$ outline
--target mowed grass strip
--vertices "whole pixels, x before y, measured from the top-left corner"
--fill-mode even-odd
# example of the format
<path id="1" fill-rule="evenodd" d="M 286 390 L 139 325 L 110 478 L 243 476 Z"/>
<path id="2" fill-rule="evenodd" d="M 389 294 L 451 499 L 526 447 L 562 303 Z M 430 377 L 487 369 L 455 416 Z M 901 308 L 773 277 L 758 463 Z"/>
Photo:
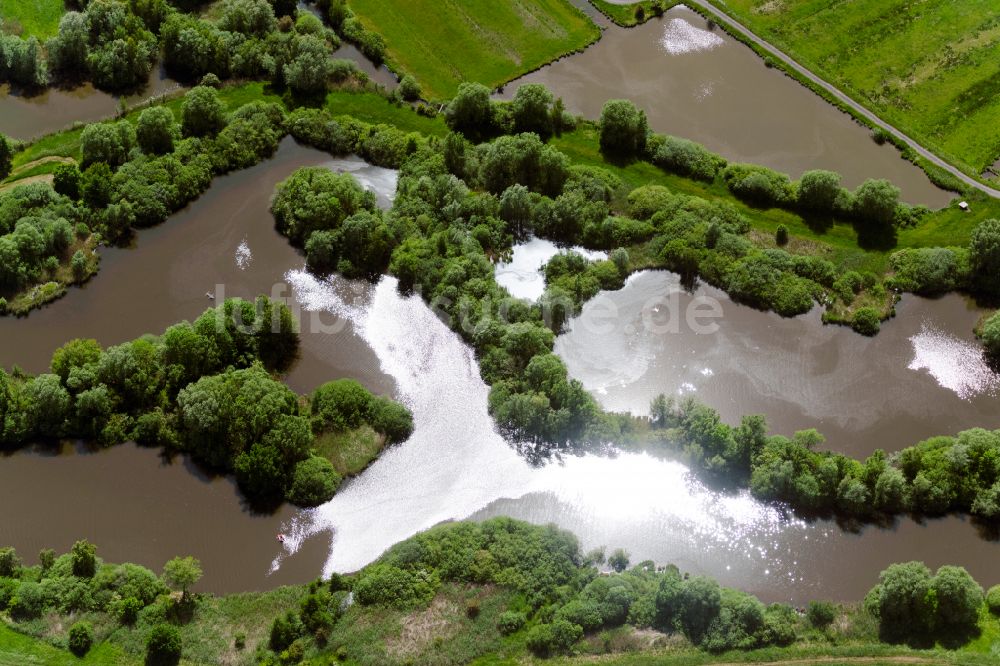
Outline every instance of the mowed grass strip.
<path id="1" fill-rule="evenodd" d="M 349 0 L 350 7 L 365 27 L 382 35 L 387 45 L 389 62 L 395 70 L 413 75 L 422 86 L 424 96 L 431 99 L 451 98 L 461 82 L 473 80 L 493 88 L 566 54 L 582 48 L 599 38 L 601 32 L 590 19 L 566 0 L 372 0 Z"/>
<path id="2" fill-rule="evenodd" d="M 60 19 L 65 11 L 64 0 L 3 0 L 0 4 L 0 19 L 3 23 L 2 28 L 4 32 L 20 35 L 25 38 L 34 36 L 43 41 L 57 33 Z"/>
<path id="3" fill-rule="evenodd" d="M 711 0 L 717 6 L 868 107 L 883 118 L 970 174 L 977 175 L 1000 158 L 1000 16 L 998 0 L 851 0 Z"/>

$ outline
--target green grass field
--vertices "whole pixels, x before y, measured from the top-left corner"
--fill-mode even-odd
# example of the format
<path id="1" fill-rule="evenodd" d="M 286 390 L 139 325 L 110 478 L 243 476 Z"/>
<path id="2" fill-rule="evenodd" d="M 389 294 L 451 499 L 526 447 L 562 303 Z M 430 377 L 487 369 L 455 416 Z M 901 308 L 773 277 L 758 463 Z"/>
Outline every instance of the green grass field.
<path id="1" fill-rule="evenodd" d="M 0 18 L 3 22 L 3 31 L 25 37 L 34 36 L 43 41 L 57 33 L 60 19 L 65 11 L 63 0 L 4 0 L 0 5 Z"/>
<path id="2" fill-rule="evenodd" d="M 996 0 L 924 0 L 920 2 L 905 0 L 711 0 L 719 7 L 832 83 L 929 148 L 971 174 L 977 175 L 1000 158 L 1000 16 Z"/>
<path id="3" fill-rule="evenodd" d="M 431 99 L 452 97 L 461 81 L 475 81 L 493 87 L 513 79 L 565 54 L 582 48 L 599 38 L 600 32 L 590 19 L 566 0 L 515 0 L 504 2 L 487 0 L 350 0 L 349 5 L 366 28 L 382 35 L 387 43 L 389 64 L 396 70 L 414 75 L 422 87 L 424 96 Z"/>

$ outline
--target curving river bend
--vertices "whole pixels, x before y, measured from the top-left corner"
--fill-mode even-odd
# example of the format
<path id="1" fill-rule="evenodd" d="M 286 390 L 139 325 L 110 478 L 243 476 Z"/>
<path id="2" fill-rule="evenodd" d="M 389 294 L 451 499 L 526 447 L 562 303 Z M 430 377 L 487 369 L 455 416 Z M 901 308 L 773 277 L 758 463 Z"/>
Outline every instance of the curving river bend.
<path id="1" fill-rule="evenodd" d="M 996 582 L 997 544 L 982 540 L 973 527 L 954 517 L 920 525 L 905 519 L 892 530 L 870 528 L 853 535 L 828 522 L 801 523 L 744 495 L 720 496 L 705 489 L 678 464 L 626 452 L 613 458 L 580 455 L 534 468 L 497 434 L 486 411 L 486 392 L 471 351 L 415 297 L 401 297 L 388 277 L 375 286 L 336 278 L 323 282 L 303 271 L 303 259 L 275 232 L 267 204 L 275 184 L 301 165 L 323 165 L 356 173 L 388 206 L 395 186 L 395 173 L 353 160 L 338 160 L 285 139 L 273 160 L 217 180 L 203 197 L 161 226 L 138 234 L 138 250 L 105 250 L 101 272 L 94 281 L 25 319 L 0 318 L 0 363 L 42 372 L 52 351 L 70 337 L 95 337 L 107 346 L 194 316 L 210 305 L 205 292 L 250 297 L 261 292 L 287 296 L 303 316 L 303 356 L 286 378 L 295 391 L 306 392 L 332 377 L 353 376 L 375 391 L 394 393 L 415 411 L 414 437 L 390 450 L 325 506 L 301 513 L 287 506 L 273 516 L 248 514 L 229 480 L 209 477 L 185 460 L 161 461 L 158 452 L 128 445 L 104 451 L 30 449 L 0 459 L 0 500 L 6 508 L 0 539 L 29 557 L 41 547 L 68 548 L 77 537 L 94 540 L 107 560 L 133 560 L 156 568 L 175 554 L 192 554 L 203 560 L 207 588 L 224 593 L 312 579 L 322 571 L 355 569 L 376 557 L 386 547 L 440 521 L 501 515 L 557 524 L 577 532 L 585 546 L 627 547 L 636 561 L 646 558 L 709 574 L 772 600 L 859 599 L 889 562 L 912 559 L 965 565 L 984 585 Z M 729 417 L 784 403 L 771 420 L 782 428 L 816 426 L 832 434 L 831 447 L 860 451 L 876 445 L 891 449 L 914 442 L 917 435 L 988 424 L 995 402 L 988 383 L 973 395 L 957 399 L 950 360 L 960 359 L 975 313 L 954 297 L 933 301 L 905 298 L 901 310 L 914 307 L 870 342 L 844 328 L 821 327 L 813 314 L 789 321 L 736 306 L 717 293 L 722 306 L 721 335 L 700 361 L 719 373 L 695 389 Z M 557 346 L 570 368 L 607 403 L 642 412 L 652 390 L 674 391 L 690 379 L 675 357 L 704 343 L 683 330 L 660 339 L 625 334 L 589 341 L 576 321 Z M 883 420 L 896 418 L 902 405 L 889 397 L 901 380 L 918 387 L 920 402 L 902 409 L 927 417 L 912 432 L 877 434 Z M 620 300 L 626 324 L 631 301 L 673 293 L 669 273 L 644 273 L 610 296 Z M 811 365 L 814 378 L 828 374 L 854 390 L 809 397 L 799 371 Z M 646 359 L 643 371 L 621 375 L 621 355 Z M 860 403 L 871 408 L 865 417 L 838 424 L 824 416 L 856 412 Z M 921 346 L 908 338 L 925 322 L 937 336 Z M 859 356 L 882 361 L 883 372 L 843 360 Z M 284 547 L 273 538 L 279 530 L 293 535 Z M 828 349 L 840 349 L 834 363 L 822 361 Z M 754 388 L 764 379 L 771 383 L 765 395 Z M 796 361 L 775 370 L 777 359 Z"/>

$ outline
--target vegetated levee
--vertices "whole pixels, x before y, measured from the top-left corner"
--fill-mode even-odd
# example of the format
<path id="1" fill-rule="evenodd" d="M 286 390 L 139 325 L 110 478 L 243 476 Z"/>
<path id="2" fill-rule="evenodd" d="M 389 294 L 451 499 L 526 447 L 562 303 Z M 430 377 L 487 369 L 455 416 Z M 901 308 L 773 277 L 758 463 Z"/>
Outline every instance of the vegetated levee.
<path id="1" fill-rule="evenodd" d="M 358 214 L 346 219 L 344 210 L 316 226 L 281 227 L 312 232 L 308 238 L 296 231 L 314 266 L 372 275 L 387 258 L 386 248 L 408 237 L 395 251 L 397 272 L 405 282 L 417 278 L 427 287 L 446 274 L 450 313 L 479 320 L 474 301 L 460 291 L 465 287 L 484 288 L 502 300 L 503 292 L 497 291 L 488 254 L 496 257 L 509 246 L 512 234 L 532 230 L 554 237 L 576 238 L 607 248 L 628 244 L 631 250 L 613 253 L 613 260 L 594 266 L 564 257 L 550 279 L 566 296 L 562 319 L 610 279 L 617 285 L 628 271 L 640 265 L 658 265 L 640 239 L 668 222 L 677 222 L 674 251 L 685 257 L 684 243 L 692 242 L 691 251 L 702 251 L 695 232 L 702 227 L 707 239 L 712 214 L 718 217 L 718 241 L 726 234 L 748 254 L 727 259 L 718 252 L 703 255 L 724 268 L 722 261 L 745 259 L 768 263 L 761 298 L 775 298 L 774 283 L 796 285 L 792 306 L 812 289 L 793 265 L 769 263 L 785 260 L 785 251 L 757 254 L 773 240 L 757 236 L 749 246 L 737 239 L 750 223 L 739 216 L 754 210 L 739 206 L 718 174 L 719 160 L 695 146 L 657 136 L 649 144 L 637 110 L 618 103 L 603 126 L 608 136 L 624 131 L 622 146 L 630 145 L 641 155 L 651 146 L 657 153 L 666 146 L 685 148 L 680 153 L 665 151 L 660 161 L 676 169 L 708 166 L 714 172 L 713 201 L 676 195 L 662 188 L 644 188 L 626 201 L 620 177 L 634 180 L 637 174 L 705 192 L 700 181 L 668 176 L 641 161 L 625 167 L 603 162 L 604 170 L 573 167 L 565 158 L 530 134 L 507 138 L 473 149 L 455 134 L 442 143 L 387 127 L 371 127 L 350 119 L 332 119 L 324 111 L 304 110 L 279 121 L 280 108 L 257 102 L 242 108 L 212 142 L 227 149 L 215 157 L 253 162 L 255 155 L 228 151 L 237 132 L 259 131 L 266 139 L 256 148 L 266 155 L 287 123 L 296 137 L 336 152 L 358 151 L 372 160 L 391 165 L 406 164 L 408 176 L 420 175 L 416 185 L 405 185 L 406 205 L 388 215 L 381 214 L 343 178 L 316 178 L 315 185 L 344 191 L 350 200 L 360 202 Z M 560 429 L 587 427 L 593 404 L 586 392 L 565 380 L 565 371 L 554 357 L 538 362 L 526 380 L 542 382 L 534 386 L 505 381 L 492 405 L 503 426 L 553 443 L 573 438 Z M 505 123 L 541 122 L 536 128 L 545 135 L 572 122 L 561 116 L 551 126 L 553 103 L 537 90 L 525 96 L 543 99 L 543 114 L 524 114 L 539 108 L 522 100 L 510 107 L 490 105 L 487 91 L 474 89 L 461 96 L 447 116 L 453 126 L 489 134 L 501 130 Z M 540 318 L 541 312 L 523 304 L 514 308 L 514 331 L 487 327 L 481 334 L 502 336 L 499 350 L 481 355 L 484 376 L 524 364 L 537 342 L 543 352 L 553 335 Z M 785 205 L 795 209 L 799 190 L 775 173 L 741 166 L 729 173 L 750 172 L 735 181 L 737 191 L 779 192 Z M 365 105 L 374 113 L 397 114 L 400 122 L 415 126 L 418 117 L 386 105 L 382 98 L 369 95 L 346 96 L 343 103 Z M 586 124 L 555 142 L 581 153 L 596 152 L 597 138 Z M 305 206 L 304 220 L 310 223 L 309 198 L 286 197 L 292 204 L 275 208 L 294 221 L 299 206 Z M 146 208 L 172 196 L 170 189 L 140 188 Z M 191 94 L 185 105 L 213 109 L 212 93 L 203 88 Z M 214 150 L 208 139 L 180 141 L 173 159 L 196 146 Z M 135 169 L 173 164 L 169 158 L 138 159 L 125 174 Z M 552 397 L 570 400 L 565 411 L 541 400 L 549 389 L 558 390 Z M 471 194 L 448 168 L 498 196 L 480 191 Z M 535 195 L 517 180 L 558 195 L 555 199 Z M 803 268 L 826 268 L 815 256 L 802 260 Z M 610 210 L 631 210 L 633 217 L 607 216 Z M 319 198 L 315 212 L 328 211 L 329 201 Z M 239 96 L 241 88 L 222 92 L 222 99 Z M 599 437 L 619 438 L 612 430 L 601 430 Z M 514 172 L 496 169 L 497 163 L 518 168 Z M 216 123 L 220 116 L 213 112 L 204 117 Z M 472 339 L 476 347 L 492 338 Z M 678 161 L 677 155 L 692 157 L 693 162 Z M 475 111 L 471 117 L 458 112 L 463 108 Z M 763 188 L 751 188 L 756 175 Z M 542 179 L 536 164 L 546 164 Z M 290 180 L 310 185 L 310 178 Z M 321 231 L 326 232 L 313 243 L 308 242 Z M 616 424 L 601 418 L 598 425 Z M 928 212 L 922 223 L 936 217 Z M 427 120 L 431 130 L 441 127 Z M 638 423 L 626 418 L 617 423 Z M 189 121 L 204 118 L 196 113 Z M 821 182 L 836 182 L 824 176 Z"/>
<path id="2" fill-rule="evenodd" d="M 673 565 L 658 568 L 651 562 L 634 562 L 623 549 L 584 551 L 570 532 L 500 518 L 477 523 L 454 523 L 435 527 L 394 546 L 374 563 L 349 577 L 336 574 L 303 586 L 219 598 L 196 591 L 204 573 L 198 559 L 178 556 L 165 563 L 161 577 L 141 565 L 106 563 L 93 543 L 81 539 L 64 555 L 43 549 L 37 566 L 26 566 L 14 549 L 0 547 L 0 610 L 8 614 L 0 631 L 0 645 L 8 659 L 44 658 L 47 663 L 68 663 L 85 656 L 94 663 L 167 663 L 245 663 L 276 664 L 335 660 L 372 665 L 406 663 L 467 664 L 481 657 L 507 659 L 578 654 L 589 660 L 600 654 L 628 653 L 632 659 L 654 658 L 656 663 L 710 663 L 711 655 L 730 654 L 714 659 L 779 661 L 844 654 L 865 663 L 900 655 L 898 663 L 989 663 L 990 642 L 1000 624 L 1000 585 L 986 592 L 962 567 L 942 566 L 935 573 L 919 562 L 890 565 L 872 585 L 864 603 L 844 605 L 814 600 L 798 611 L 785 603 L 764 604 L 753 596 L 701 576 L 690 577 Z M 442 630 L 432 638 L 421 627 L 431 618 Z M 905 647 L 940 648 L 930 653 L 913 652 Z M 74 659 L 54 647 L 68 648 Z"/>
<path id="3" fill-rule="evenodd" d="M 846 6 L 828 2 L 813 3 L 794 0 L 759 11 L 760 3 L 739 0 L 713 3 L 870 108 L 971 175 L 977 176 L 1000 157 L 1000 137 L 996 129 L 998 67 L 995 63 L 1000 44 L 994 6 L 986 1 L 967 2 L 960 8 L 949 2 L 925 3 L 918 12 L 904 2 L 857 2 Z"/>
<path id="4" fill-rule="evenodd" d="M 894 147 L 874 144 L 869 130 L 777 70 L 767 68 L 753 52 L 688 8 L 677 7 L 641 26 L 627 29 L 614 26 L 604 31 L 601 40 L 582 53 L 559 61 L 508 84 L 506 96 L 510 97 L 520 83 L 542 83 L 563 99 L 571 112 L 597 119 L 605 100 L 616 98 L 630 99 L 646 112 L 652 129 L 695 140 L 735 162 L 754 162 L 797 176 L 806 170 L 820 168 L 841 172 L 851 188 L 871 177 L 887 178 L 901 187 L 903 200 L 935 207 L 945 205 L 953 194 L 935 187 L 919 168 L 900 158 Z"/>

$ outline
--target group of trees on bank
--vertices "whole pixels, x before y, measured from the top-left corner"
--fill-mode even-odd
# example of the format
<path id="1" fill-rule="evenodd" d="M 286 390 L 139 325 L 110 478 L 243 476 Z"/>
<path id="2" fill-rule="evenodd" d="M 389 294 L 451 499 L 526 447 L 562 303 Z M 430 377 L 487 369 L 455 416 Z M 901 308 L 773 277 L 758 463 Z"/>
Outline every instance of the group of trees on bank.
<path id="1" fill-rule="evenodd" d="M 828 602 L 812 602 L 804 614 L 783 603 L 766 605 L 752 595 L 720 585 L 710 577 L 684 575 L 673 565 L 658 567 L 649 560 L 630 567 L 628 553 L 619 549 L 608 559 L 603 548 L 583 554 L 574 535 L 551 527 L 532 526 L 503 517 L 477 523 L 457 523 L 433 528 L 392 547 L 383 557 L 351 577 L 335 576 L 325 585 L 311 584 L 298 612 L 291 611 L 273 621 L 270 646 L 281 657 L 303 649 L 317 635 L 321 646 L 342 616 L 342 601 L 348 589 L 362 608 L 414 611 L 427 607 L 445 584 L 498 585 L 517 593 L 522 601 L 497 616 L 495 631 L 504 636 L 520 635 L 526 648 L 541 658 L 572 653 L 582 638 L 626 626 L 680 634 L 694 645 L 710 653 L 789 645 L 808 635 L 823 635 L 839 616 L 869 615 L 878 625 L 878 635 L 870 640 L 926 646 L 939 642 L 954 648 L 976 635 L 984 598 L 980 585 L 961 567 L 944 566 L 934 576 L 919 562 L 891 565 L 859 607 L 842 608 Z M 466 615 L 474 618 L 480 608 L 470 601 Z M 1000 585 L 990 593 L 1000 598 Z"/>
<path id="2" fill-rule="evenodd" d="M 107 447 L 129 440 L 184 452 L 214 470 L 234 473 L 242 491 L 252 500 L 263 505 L 286 499 L 302 505 L 320 504 L 331 497 L 341 481 L 330 462 L 313 453 L 314 436 L 330 431 L 338 432 L 368 424 L 395 442 L 408 438 L 412 425 L 408 411 L 397 403 L 373 396 L 359 385 L 338 392 L 336 383 L 319 388 L 305 411 L 299 397 L 270 374 L 287 366 L 297 354 L 298 336 L 287 306 L 262 296 L 254 303 L 231 298 L 190 323 L 175 324 L 159 337 L 148 336 L 103 350 L 94 340 L 79 339 L 69 342 L 54 353 L 50 372 L 33 377 L 0 371 L 0 444 L 11 447 L 46 438 L 75 437 L 95 440 Z"/>
<path id="3" fill-rule="evenodd" d="M 726 485 L 749 488 L 754 496 L 762 500 L 785 503 L 803 515 L 833 515 L 864 521 L 888 518 L 907 513 L 919 516 L 938 516 L 953 512 L 967 514 L 992 525 L 1000 516 L 1000 432 L 976 428 L 951 436 L 935 437 L 891 454 L 878 450 L 862 462 L 834 452 L 818 450 L 824 439 L 815 429 L 798 432 L 792 437 L 768 436 L 764 416 L 746 416 L 737 428 L 723 423 L 715 410 L 689 398 L 678 400 L 660 395 L 651 403 L 651 422 L 662 446 L 681 454 L 686 462 Z"/>
<path id="4" fill-rule="evenodd" d="M 176 8 L 165 0 L 94 0 L 83 4 L 80 11 L 70 10 L 62 16 L 57 34 L 43 45 L 33 37 L 25 40 L 12 35 L 0 35 L 0 80 L 29 89 L 43 88 L 52 81 L 75 83 L 87 79 L 103 90 L 124 91 L 143 86 L 162 51 L 163 62 L 172 76 L 184 81 L 196 81 L 207 75 L 225 78 L 264 79 L 302 95 L 323 93 L 339 65 L 330 55 L 341 44 L 337 32 L 361 45 L 364 53 L 379 63 L 385 47 L 378 44 L 380 37 L 365 32 L 353 17 L 341 18 L 329 29 L 309 11 L 299 11 L 295 3 L 284 0 L 225 0 L 210 19 L 185 12 L 196 8 Z M 335 18 L 332 4 L 344 9 L 342 1 L 324 3 Z"/>
<path id="5" fill-rule="evenodd" d="M 700 144 L 666 135 L 657 135 L 650 132 L 644 113 L 628 100 L 611 100 L 604 105 L 599 123 L 601 149 L 609 158 L 621 160 L 647 159 L 665 170 L 712 183 L 719 176 L 734 195 L 756 206 L 788 208 L 810 217 L 816 216 L 856 221 L 861 241 L 876 243 L 891 237 L 895 227 L 913 225 L 930 210 L 921 206 L 911 207 L 899 201 L 900 190 L 887 180 L 868 179 L 852 193 L 841 186 L 841 176 L 835 172 L 820 170 L 806 171 L 796 183 L 787 175 L 759 165 L 729 163 L 723 158 L 708 151 Z"/>
<path id="6" fill-rule="evenodd" d="M 202 577 L 200 563 L 192 557 L 174 558 L 166 563 L 161 576 L 140 565 L 127 563 L 117 565 L 106 563 L 98 557 L 96 546 L 82 539 L 75 543 L 69 553 L 58 556 L 50 549 L 42 549 L 38 555 L 39 565 L 27 567 L 12 547 L 0 548 L 0 612 L 5 612 L 16 624 L 37 625 L 41 617 L 52 614 L 83 619 L 65 623 L 58 631 L 66 634 L 57 637 L 77 657 L 84 658 L 95 643 L 94 618 L 105 619 L 113 627 L 144 631 L 148 664 L 176 664 L 181 656 L 182 645 L 177 627 L 166 619 L 183 614 L 193 602 L 189 589 Z M 169 596 L 172 590 L 181 594 L 176 601 Z M 101 632 L 106 634 L 107 626 L 101 626 Z"/>
<path id="7" fill-rule="evenodd" d="M 465 616 L 474 622 L 494 592 L 507 603 L 490 612 L 490 624 L 477 627 L 482 637 L 514 637 L 510 644 L 541 658 L 578 652 L 581 640 L 627 627 L 676 634 L 710 654 L 788 645 L 837 635 L 836 623 L 850 626 L 853 641 L 903 643 L 916 647 L 958 647 L 978 635 L 981 613 L 1000 614 L 1000 585 L 986 593 L 964 568 L 944 565 L 934 574 L 920 561 L 889 565 L 862 603 L 843 606 L 823 601 L 811 601 L 804 612 L 782 603 L 765 604 L 752 595 L 722 586 L 711 577 L 686 575 L 673 565 L 659 566 L 649 560 L 632 565 L 628 552 L 618 548 L 608 557 L 603 547 L 584 554 L 575 536 L 554 526 L 536 526 L 507 518 L 439 525 L 393 546 L 375 562 L 352 575 L 336 575 L 284 593 L 279 604 L 271 603 L 273 618 L 256 646 L 248 644 L 245 631 L 227 637 L 238 650 L 253 649 L 258 664 L 289 664 L 335 652 L 339 660 L 376 659 L 382 648 L 361 648 L 372 641 L 343 640 L 373 615 L 422 612 L 449 586 L 481 591 L 466 601 Z M 203 575 L 199 561 L 191 557 L 175 557 L 166 563 L 160 576 L 140 565 L 103 563 L 94 545 L 80 540 L 63 556 L 43 548 L 34 567 L 25 565 L 13 548 L 0 548 L 0 609 L 19 630 L 59 643 L 83 658 L 99 640 L 114 640 L 115 629 L 140 638 L 126 641 L 127 652 L 145 651 L 148 664 L 176 664 L 187 653 L 179 627 L 199 618 L 206 606 L 205 595 L 191 593 Z M 42 615 L 61 620 L 54 634 L 50 624 L 38 625 Z M 484 640 L 474 656 L 485 656 L 492 640 Z"/>

